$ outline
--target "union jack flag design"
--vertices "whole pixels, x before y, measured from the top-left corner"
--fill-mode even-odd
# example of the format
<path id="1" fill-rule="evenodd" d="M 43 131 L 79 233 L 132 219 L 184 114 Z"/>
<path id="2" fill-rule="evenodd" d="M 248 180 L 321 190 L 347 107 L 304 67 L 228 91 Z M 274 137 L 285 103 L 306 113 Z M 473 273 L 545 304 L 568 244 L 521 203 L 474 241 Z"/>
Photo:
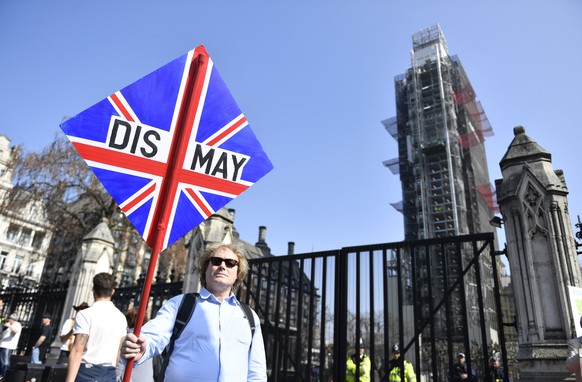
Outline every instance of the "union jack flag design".
<path id="1" fill-rule="evenodd" d="M 200 46 L 103 100 L 60 125 L 66 135 L 150 247 L 163 250 L 251 186 L 270 171 L 273 167 L 203 46 Z"/>

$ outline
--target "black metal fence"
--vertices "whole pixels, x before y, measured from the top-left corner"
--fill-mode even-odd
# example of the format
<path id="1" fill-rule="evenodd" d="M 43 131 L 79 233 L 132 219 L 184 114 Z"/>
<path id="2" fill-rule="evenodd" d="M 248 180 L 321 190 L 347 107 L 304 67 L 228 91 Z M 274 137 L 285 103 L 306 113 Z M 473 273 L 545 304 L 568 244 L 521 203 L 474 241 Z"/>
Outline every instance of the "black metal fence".
<path id="1" fill-rule="evenodd" d="M 363 340 L 372 362 L 371 382 L 388 380 L 388 366 L 393 344 L 398 343 L 404 358 L 413 364 L 419 381 L 447 381 L 458 351 L 465 352 L 470 367 L 478 372 L 480 382 L 489 371 L 488 356 L 500 352 L 507 370 L 507 356 L 501 307 L 497 263 L 493 233 L 467 236 L 362 246 L 322 252 L 252 259 L 247 280 L 238 292 L 238 297 L 256 310 L 261 320 L 266 349 L 269 381 L 345 381 L 347 357 L 355 352 L 359 339 Z M 1 316 L 6 317 L 11 311 L 19 314 L 24 328 L 18 349 L 20 355 L 30 353 L 32 329 L 39 325 L 42 314 L 46 312 L 60 319 L 66 294 L 64 289 L 36 289 L 32 290 L 3 290 L 0 294 L 5 303 Z M 153 316 L 167 299 L 182 292 L 182 281 L 152 285 L 147 315 Z M 123 311 L 139 303 L 142 285 L 116 289 L 114 304 Z"/>
<path id="2" fill-rule="evenodd" d="M 54 323 L 55 318 L 61 315 L 66 295 L 66 289 L 58 287 L 54 288 L 49 287 L 41 288 L 30 288 L 12 287 L 0 291 L 0 298 L 5 303 L 2 311 L 0 317 L 8 317 L 9 314 L 16 313 L 22 326 L 22 330 L 17 351 L 19 355 L 29 354 L 32 347 L 37 338 L 34 337 L 37 330 L 40 326 L 43 314 L 50 314 Z M 54 330 L 54 336 L 58 332 Z"/>
<path id="3" fill-rule="evenodd" d="M 23 328 L 16 354 L 21 355 L 28 355 L 37 338 L 37 332 L 40 326 L 43 314 L 50 314 L 52 318 L 53 334 L 53 339 L 58 338 L 60 329 L 59 325 L 63 310 L 67 293 L 66 288 L 62 287 L 48 288 L 50 287 L 26 288 L 13 287 L 5 289 L 0 291 L 0 297 L 5 305 L 0 313 L 0 317 L 7 317 L 12 313 L 16 313 Z M 151 287 L 147 313 L 147 317 L 153 317 L 166 300 L 181 293 L 183 282 L 180 280 L 172 283 L 154 284 Z M 142 283 L 131 287 L 117 288 L 112 300 L 118 309 L 124 312 L 131 307 L 138 306 L 141 297 Z"/>
<path id="4" fill-rule="evenodd" d="M 182 293 L 183 280 L 180 280 L 170 283 L 151 284 L 148 306 L 146 313 L 146 318 L 153 318 L 164 303 L 169 299 L 181 293 Z M 117 288 L 113 297 L 113 302 L 117 308 L 124 312 L 130 308 L 135 306 L 139 306 L 140 302 L 143 285 L 143 281 L 139 281 L 137 286 Z"/>
<path id="5" fill-rule="evenodd" d="M 250 270 L 246 284 L 239 292 L 239 297 L 253 307 L 261 318 L 266 348 L 268 371 L 271 381 L 345 381 L 347 357 L 355 352 L 359 339 L 363 340 L 372 362 L 371 381 L 388 380 L 388 366 L 393 344 L 398 343 L 404 358 L 413 364 L 419 381 L 447 381 L 458 352 L 465 352 L 469 366 L 478 372 L 479 380 L 489 373 L 489 355 L 501 352 L 505 366 L 507 362 L 505 344 L 493 233 L 467 236 L 343 248 L 338 250 L 250 260 Z"/>

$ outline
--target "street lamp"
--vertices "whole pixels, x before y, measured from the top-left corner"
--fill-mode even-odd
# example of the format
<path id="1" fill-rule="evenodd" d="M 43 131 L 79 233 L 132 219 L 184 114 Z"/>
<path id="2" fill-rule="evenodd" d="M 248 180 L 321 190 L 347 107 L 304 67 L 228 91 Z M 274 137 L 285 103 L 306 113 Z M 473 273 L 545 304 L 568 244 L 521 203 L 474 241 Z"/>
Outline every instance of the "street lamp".
<path id="1" fill-rule="evenodd" d="M 578 228 L 578 231 L 575 235 L 577 240 L 582 240 L 582 222 L 580 221 L 580 217 L 578 214 L 577 219 L 578 217 L 578 223 L 574 225 Z M 577 254 L 582 254 L 582 251 L 578 251 L 578 247 L 582 247 L 582 243 L 578 243 L 578 241 L 576 241 L 575 245 L 576 243 Z"/>
<path id="2" fill-rule="evenodd" d="M 490 220 L 490 225 L 497 228 L 501 228 L 504 223 L 504 221 L 501 217 L 495 216 Z"/>

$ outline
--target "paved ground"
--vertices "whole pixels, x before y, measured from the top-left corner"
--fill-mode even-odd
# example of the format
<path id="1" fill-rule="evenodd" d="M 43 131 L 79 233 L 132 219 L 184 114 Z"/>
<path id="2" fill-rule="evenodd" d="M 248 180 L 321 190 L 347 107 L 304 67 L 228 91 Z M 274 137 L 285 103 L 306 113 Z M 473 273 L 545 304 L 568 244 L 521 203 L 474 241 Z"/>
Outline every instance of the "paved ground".
<path id="1" fill-rule="evenodd" d="M 58 348 L 53 348 L 49 354 L 44 365 L 34 365 L 30 364 L 30 356 L 23 356 L 13 355 L 11 358 L 11 367 L 15 370 L 11 373 L 8 373 L 4 382 L 21 382 L 25 381 L 46 382 L 63 382 L 66 376 L 61 367 L 58 375 L 55 373 L 48 373 L 44 370 L 48 367 L 52 372 L 54 369 L 58 358 L 59 350 Z"/>

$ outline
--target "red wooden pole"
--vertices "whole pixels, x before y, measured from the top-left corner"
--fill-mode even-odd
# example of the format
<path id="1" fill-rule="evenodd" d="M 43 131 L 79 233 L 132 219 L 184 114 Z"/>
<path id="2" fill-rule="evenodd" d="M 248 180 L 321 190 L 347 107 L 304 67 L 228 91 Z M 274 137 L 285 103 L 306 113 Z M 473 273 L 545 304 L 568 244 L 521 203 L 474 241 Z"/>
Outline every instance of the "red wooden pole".
<path id="1" fill-rule="evenodd" d="M 150 260 L 146 277 L 142 291 L 138 313 L 138 315 L 134 330 L 134 334 L 139 337 L 149 298 L 150 291 L 158 257 L 160 252 L 158 248 L 157 250 L 152 250 L 152 254 Z M 124 373 L 123 382 L 129 382 L 131 377 L 134 361 L 133 359 L 127 361 L 126 367 Z"/>
<path id="2" fill-rule="evenodd" d="M 162 182 L 160 193 L 158 197 L 160 202 L 155 210 L 153 221 L 157 222 L 150 230 L 148 241 L 152 248 L 152 252 L 145 281 L 143 286 L 138 314 L 134 330 L 134 334 L 139 337 L 149 298 L 153 278 L 159 254 L 162 250 L 165 234 L 171 213 L 171 208 L 167 208 L 169 190 L 175 189 L 179 180 L 177 174 L 182 167 L 190 138 L 191 130 L 188 126 L 193 126 L 197 111 L 196 101 L 200 97 L 194 97 L 193 93 L 201 94 L 206 70 L 202 69 L 208 65 L 208 55 L 203 46 L 199 46 L 194 51 L 184 91 L 184 95 L 168 160 L 166 175 Z M 127 361 L 124 373 L 123 382 L 130 382 L 134 359 Z"/>

